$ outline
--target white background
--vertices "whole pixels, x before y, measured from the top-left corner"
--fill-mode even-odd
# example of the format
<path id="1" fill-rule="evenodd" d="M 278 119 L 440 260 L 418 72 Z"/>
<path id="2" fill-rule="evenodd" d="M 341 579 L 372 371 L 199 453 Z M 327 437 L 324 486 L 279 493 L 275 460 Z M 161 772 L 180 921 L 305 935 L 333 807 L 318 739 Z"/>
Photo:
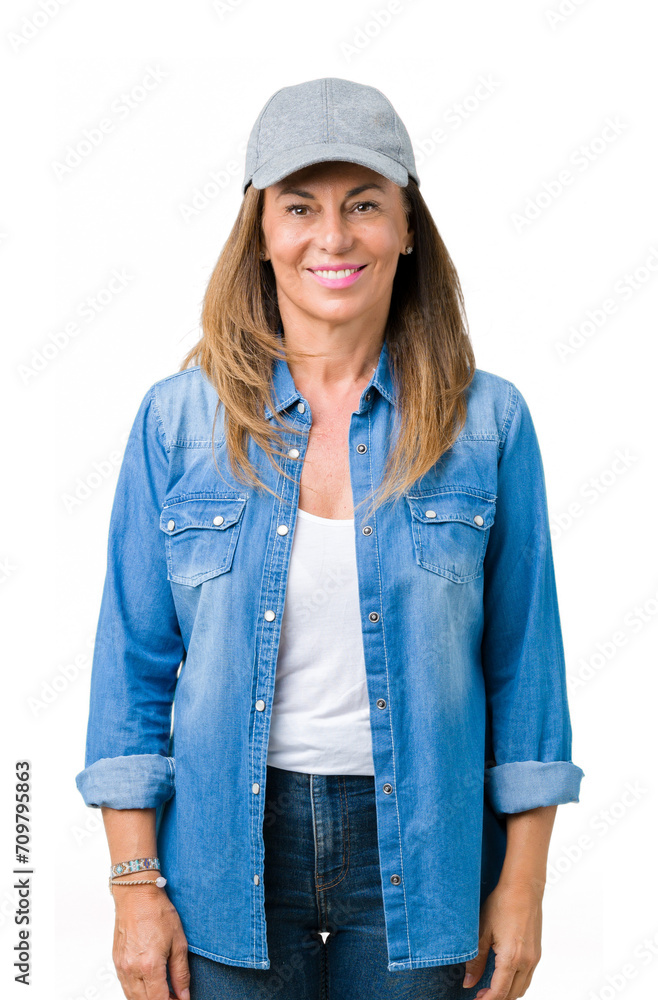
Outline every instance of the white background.
<path id="1" fill-rule="evenodd" d="M 33 1000 L 114 1000 L 123 996 L 112 966 L 113 904 L 107 889 L 108 851 L 99 811 L 86 808 L 73 779 L 83 766 L 91 652 L 103 581 L 108 521 L 121 451 L 141 398 L 152 382 L 178 370 L 185 351 L 198 339 L 201 301 L 210 274 L 240 204 L 245 142 L 258 112 L 275 89 L 307 79 L 335 75 L 377 86 L 390 98 L 412 135 L 424 195 L 460 274 L 478 366 L 513 380 L 530 404 L 544 458 L 570 690 L 574 761 L 585 770 L 580 802 L 559 808 L 552 841 L 544 913 L 543 956 L 527 996 L 576 1000 L 648 997 L 658 976 L 658 921 L 655 904 L 656 770 L 655 766 L 656 560 L 656 296 L 658 265 L 655 46 L 651 4 L 633 0 L 446 2 L 403 0 L 383 28 L 372 16 L 389 2 L 309 2 L 126 0 L 4 2 L 0 19 L 2 118 L 0 265 L 2 276 L 3 529 L 0 556 L 5 714 L 0 790 L 3 814 L 0 854 L 0 988 L 5 997 L 29 995 L 13 984 L 13 762 L 31 759 L 33 774 Z M 58 177 L 57 164 L 108 116 L 114 128 L 77 165 Z M 134 89 L 153 71 L 162 79 L 146 96 Z M 125 275 L 121 292 L 104 294 L 115 269 Z M 216 171 L 227 171 L 224 185 L 202 193 Z M 124 97 L 132 91 L 138 105 L 124 114 Z"/>

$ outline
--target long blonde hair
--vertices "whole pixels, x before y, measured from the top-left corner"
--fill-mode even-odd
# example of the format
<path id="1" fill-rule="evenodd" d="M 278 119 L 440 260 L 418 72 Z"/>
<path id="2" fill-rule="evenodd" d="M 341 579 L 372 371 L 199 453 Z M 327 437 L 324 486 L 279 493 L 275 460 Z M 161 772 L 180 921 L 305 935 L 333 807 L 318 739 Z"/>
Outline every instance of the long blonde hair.
<path id="1" fill-rule="evenodd" d="M 474 375 L 475 361 L 465 314 L 463 296 L 457 272 L 417 184 L 410 177 L 408 185 L 400 190 L 404 212 L 414 233 L 414 253 L 399 257 L 385 333 L 396 394 L 399 429 L 393 448 L 389 448 L 383 480 L 372 500 L 375 507 L 394 497 L 396 501 L 452 447 L 466 420 L 465 392 Z M 258 476 L 248 456 L 248 436 L 261 447 L 276 470 L 290 479 L 273 457 L 285 457 L 283 432 L 302 433 L 276 412 L 272 391 L 272 366 L 277 357 L 293 361 L 313 355 L 290 348 L 276 332 L 280 319 L 272 264 L 259 258 L 264 191 L 250 185 L 245 193 L 237 218 L 217 261 L 205 293 L 201 316 L 202 337 L 183 359 L 181 370 L 198 363 L 219 395 L 213 426 L 213 456 L 216 418 L 223 403 L 225 443 L 231 468 L 236 480 L 276 495 Z M 265 403 L 274 414 L 272 421 L 265 418 Z"/>

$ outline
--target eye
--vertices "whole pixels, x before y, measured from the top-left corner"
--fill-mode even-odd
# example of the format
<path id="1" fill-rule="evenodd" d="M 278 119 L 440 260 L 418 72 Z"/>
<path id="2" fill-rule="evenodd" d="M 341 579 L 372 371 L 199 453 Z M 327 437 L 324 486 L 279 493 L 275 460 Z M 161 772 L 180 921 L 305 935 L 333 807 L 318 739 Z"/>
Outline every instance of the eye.
<path id="1" fill-rule="evenodd" d="M 285 207 L 285 213 L 295 217 L 305 218 L 305 213 L 309 210 L 309 206 L 301 204 L 295 204 Z M 356 214 L 369 214 L 369 210 L 375 210 L 379 208 L 379 204 L 373 201 L 358 202 L 354 207 L 354 210 L 365 207 L 367 211 L 357 211 Z M 298 210 L 304 211 L 304 215 L 301 215 Z"/>
<path id="2" fill-rule="evenodd" d="M 295 209 L 308 209 L 309 206 L 298 204 L 286 206 L 285 210 L 286 214 L 295 215 Z M 303 217 L 302 215 L 297 217 Z"/>

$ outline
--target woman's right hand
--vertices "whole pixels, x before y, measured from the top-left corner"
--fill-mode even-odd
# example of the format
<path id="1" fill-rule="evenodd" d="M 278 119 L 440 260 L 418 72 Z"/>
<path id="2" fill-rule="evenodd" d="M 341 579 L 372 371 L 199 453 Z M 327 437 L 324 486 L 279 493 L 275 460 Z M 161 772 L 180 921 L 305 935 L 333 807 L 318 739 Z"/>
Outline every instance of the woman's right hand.
<path id="1" fill-rule="evenodd" d="M 114 939 L 112 955 L 118 977 L 127 1000 L 169 1000 L 174 997 L 178 1000 L 190 1000 L 189 986 L 190 978 L 187 954 L 187 942 L 178 913 L 168 897 L 164 888 L 146 885 L 118 889 L 115 882 L 113 889 L 116 912 Z M 167 982 L 167 964 L 169 964 L 169 974 L 174 993 L 170 993 Z"/>

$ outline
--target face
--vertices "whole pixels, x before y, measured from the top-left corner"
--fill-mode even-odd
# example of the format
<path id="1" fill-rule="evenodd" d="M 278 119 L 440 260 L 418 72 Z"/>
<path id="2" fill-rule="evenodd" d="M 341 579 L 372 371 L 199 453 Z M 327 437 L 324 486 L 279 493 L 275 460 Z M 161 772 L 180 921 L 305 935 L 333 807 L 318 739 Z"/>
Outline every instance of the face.
<path id="1" fill-rule="evenodd" d="M 400 187 L 377 172 L 359 165 L 340 161 L 315 164 L 290 175 L 264 190 L 261 246 L 272 265 L 276 281 L 279 306 L 283 319 L 291 308 L 319 320 L 345 322 L 362 317 L 386 315 L 400 255 L 413 240 L 402 205 Z"/>

